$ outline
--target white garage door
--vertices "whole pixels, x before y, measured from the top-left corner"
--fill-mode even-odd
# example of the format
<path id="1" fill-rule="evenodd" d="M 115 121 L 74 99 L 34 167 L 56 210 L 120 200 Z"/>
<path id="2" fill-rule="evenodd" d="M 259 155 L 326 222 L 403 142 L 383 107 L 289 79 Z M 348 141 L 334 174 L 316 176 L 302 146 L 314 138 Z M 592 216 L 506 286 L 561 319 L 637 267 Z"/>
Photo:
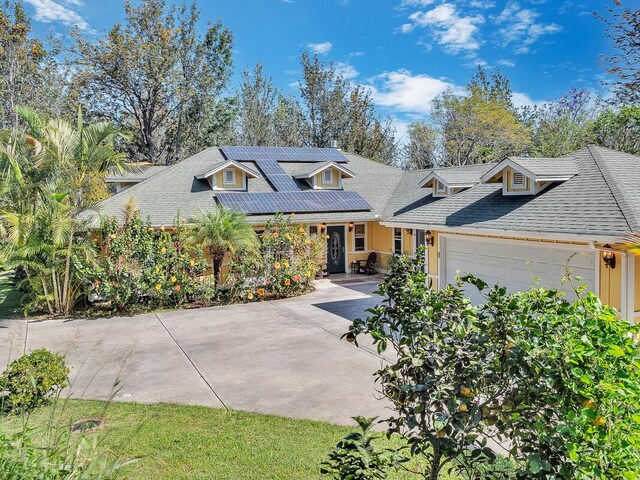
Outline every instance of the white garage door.
<path id="1" fill-rule="evenodd" d="M 506 287 L 511 291 L 519 291 L 526 290 L 539 279 L 540 285 L 545 287 L 562 290 L 568 293 L 567 298 L 576 298 L 569 283 L 561 284 L 567 265 L 571 269 L 573 277 L 582 277 L 582 282 L 591 291 L 595 291 L 595 264 L 596 256 L 594 251 L 572 247 L 563 247 L 548 243 L 522 242 L 483 240 L 479 238 L 457 237 L 445 237 L 444 252 L 446 283 L 453 283 L 455 276 L 467 273 L 471 273 L 482 279 L 492 286 L 498 284 Z M 468 287 L 467 292 L 474 303 L 480 303 L 484 300 L 475 287 Z"/>

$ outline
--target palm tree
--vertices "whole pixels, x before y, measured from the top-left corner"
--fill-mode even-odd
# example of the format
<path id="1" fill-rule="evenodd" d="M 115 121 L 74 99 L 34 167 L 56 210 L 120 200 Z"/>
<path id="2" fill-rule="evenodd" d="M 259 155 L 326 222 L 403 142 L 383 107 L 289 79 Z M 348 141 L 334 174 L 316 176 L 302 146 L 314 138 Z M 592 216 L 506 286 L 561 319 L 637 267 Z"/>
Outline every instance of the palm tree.
<path id="1" fill-rule="evenodd" d="M 254 253 L 258 247 L 258 239 L 257 235 L 249 223 L 245 214 L 228 210 L 219 205 L 214 212 L 201 212 L 192 219 L 194 226 L 187 240 L 189 243 L 202 245 L 210 255 L 213 265 L 214 280 L 217 285 L 220 279 L 220 272 L 224 258 L 227 253 L 234 255 L 240 252 Z"/>
<path id="2" fill-rule="evenodd" d="M 24 271 L 31 303 L 40 306 L 46 306 L 51 315 L 68 315 L 82 293 L 74 259 L 89 258 L 89 249 L 83 232 L 87 226 L 78 214 L 92 206 L 95 187 L 108 171 L 128 169 L 125 156 L 115 150 L 116 142 L 125 135 L 104 122 L 85 126 L 79 109 L 77 127 L 63 120 L 53 119 L 45 120 L 29 109 L 18 109 L 26 127 L 26 131 L 0 135 L 0 264 L 5 268 L 19 268 Z"/>

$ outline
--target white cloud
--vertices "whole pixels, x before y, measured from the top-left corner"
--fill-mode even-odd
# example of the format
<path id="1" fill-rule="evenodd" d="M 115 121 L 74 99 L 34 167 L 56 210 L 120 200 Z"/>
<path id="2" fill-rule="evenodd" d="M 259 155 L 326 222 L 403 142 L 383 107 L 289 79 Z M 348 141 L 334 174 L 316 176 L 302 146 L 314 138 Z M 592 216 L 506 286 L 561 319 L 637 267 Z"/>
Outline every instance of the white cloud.
<path id="1" fill-rule="evenodd" d="M 516 63 L 511 60 L 505 59 L 500 59 L 497 63 L 500 65 L 507 67 L 514 67 Z"/>
<path id="2" fill-rule="evenodd" d="M 540 100 L 533 100 L 528 94 L 520 92 L 512 92 L 512 101 L 515 107 L 519 108 L 527 106 L 529 107 L 540 106 L 544 105 L 546 101 Z"/>
<path id="3" fill-rule="evenodd" d="M 342 76 L 346 80 L 350 80 L 358 76 L 359 72 L 351 65 L 347 63 L 343 62 L 339 62 L 335 64 L 335 68 L 336 72 Z"/>
<path id="4" fill-rule="evenodd" d="M 89 25 L 83 17 L 73 10 L 53 0 L 24 0 L 29 4 L 33 6 L 35 10 L 34 18 L 37 21 L 48 23 L 55 22 L 60 22 L 65 25 L 70 26 L 75 26 L 82 30 L 90 30 Z M 83 5 L 80 0 L 70 0 L 65 3 L 77 6 Z"/>
<path id="5" fill-rule="evenodd" d="M 316 43 L 309 43 L 307 46 L 313 53 L 318 54 L 326 54 L 330 52 L 333 46 L 332 43 L 327 41 L 328 42 Z"/>
<path id="6" fill-rule="evenodd" d="M 400 6 L 403 7 L 415 6 L 422 7 L 428 6 L 434 3 L 435 0 L 402 0 Z"/>
<path id="7" fill-rule="evenodd" d="M 471 51 L 476 50 L 480 47 L 480 43 L 477 37 L 478 33 L 478 26 L 484 22 L 484 18 L 480 15 L 470 16 L 460 16 L 457 11 L 455 6 L 449 3 L 445 3 L 427 11 L 416 11 L 409 16 L 410 23 L 402 26 L 400 30 L 406 33 L 417 27 L 427 27 L 431 28 L 438 43 L 451 53 L 458 53 L 462 51 Z"/>
<path id="8" fill-rule="evenodd" d="M 495 7 L 495 2 L 490 0 L 471 0 L 470 2 L 470 6 L 476 8 L 487 9 Z"/>
<path id="9" fill-rule="evenodd" d="M 516 1 L 510 1 L 499 15 L 493 19 L 498 24 L 505 25 L 498 32 L 504 46 L 513 44 L 516 48 L 516 53 L 528 53 L 531 46 L 537 42 L 542 36 L 557 33 L 563 29 L 560 25 L 553 23 L 543 23 L 538 21 L 540 14 L 539 12 L 531 9 L 524 8 Z"/>
<path id="10" fill-rule="evenodd" d="M 430 103 L 437 96 L 447 90 L 460 90 L 457 86 L 452 83 L 423 74 L 413 75 L 409 70 L 402 70 L 386 72 L 375 78 L 379 86 L 371 86 L 372 98 L 377 105 L 393 109 L 399 112 L 414 113 L 428 113 L 430 109 Z"/>

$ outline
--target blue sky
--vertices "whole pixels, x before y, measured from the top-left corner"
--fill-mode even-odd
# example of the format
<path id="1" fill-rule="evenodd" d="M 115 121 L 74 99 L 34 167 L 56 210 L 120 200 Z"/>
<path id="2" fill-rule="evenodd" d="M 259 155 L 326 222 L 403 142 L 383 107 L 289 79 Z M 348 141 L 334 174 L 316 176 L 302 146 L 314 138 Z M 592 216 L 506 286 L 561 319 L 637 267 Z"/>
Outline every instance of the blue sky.
<path id="1" fill-rule="evenodd" d="M 598 65 L 600 55 L 610 53 L 610 45 L 601 22 L 594 17 L 593 11 L 604 11 L 611 0 L 257 0 L 201 0 L 202 21 L 220 19 L 235 35 L 233 88 L 238 85 L 240 72 L 260 60 L 276 85 L 284 90 L 293 91 L 295 83 L 300 77 L 299 56 L 303 49 L 318 53 L 323 60 L 333 61 L 347 78 L 370 86 L 373 97 L 380 111 L 395 117 L 401 136 L 407 122 L 428 116 L 430 99 L 447 89 L 460 89 L 469 79 L 475 65 L 482 64 L 489 68 L 498 67 L 511 79 L 516 105 L 531 104 L 560 96 L 573 86 L 602 91 L 603 69 Z M 117 0 L 23 0 L 34 15 L 34 27 L 38 32 L 61 31 L 75 24 L 90 34 L 103 31 L 123 17 L 123 1 Z"/>

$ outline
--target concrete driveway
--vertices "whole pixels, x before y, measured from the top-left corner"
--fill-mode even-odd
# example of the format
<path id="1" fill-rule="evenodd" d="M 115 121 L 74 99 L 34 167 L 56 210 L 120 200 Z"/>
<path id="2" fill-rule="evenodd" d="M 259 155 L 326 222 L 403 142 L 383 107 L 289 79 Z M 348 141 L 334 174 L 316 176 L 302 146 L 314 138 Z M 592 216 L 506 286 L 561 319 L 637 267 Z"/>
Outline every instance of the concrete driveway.
<path id="1" fill-rule="evenodd" d="M 379 400 L 372 374 L 385 362 L 370 344 L 357 347 L 339 339 L 353 318 L 366 315 L 365 310 L 379 302 L 381 298 L 371 295 L 377 284 L 368 282 L 340 285 L 322 279 L 314 293 L 302 297 L 270 302 L 87 320 L 28 322 L 21 320 L 0 320 L 0 367 L 23 352 L 42 347 L 66 354 L 71 370 L 71 396 L 79 398 L 194 404 L 351 424 L 353 415 L 382 416 L 387 414 L 383 401 Z"/>

